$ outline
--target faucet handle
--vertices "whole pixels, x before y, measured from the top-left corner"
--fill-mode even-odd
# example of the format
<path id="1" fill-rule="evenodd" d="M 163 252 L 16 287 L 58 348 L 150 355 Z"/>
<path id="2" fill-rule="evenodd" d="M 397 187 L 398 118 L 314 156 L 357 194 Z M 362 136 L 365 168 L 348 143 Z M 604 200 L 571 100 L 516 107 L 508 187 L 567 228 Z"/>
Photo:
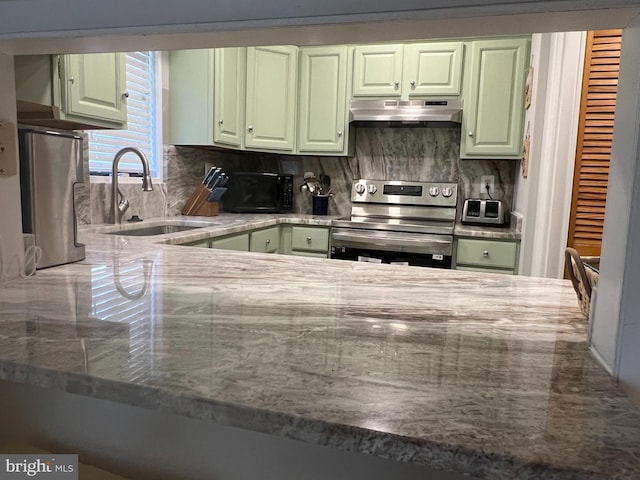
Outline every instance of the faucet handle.
<path id="1" fill-rule="evenodd" d="M 120 216 L 129 208 L 130 204 L 128 200 L 122 193 L 118 187 L 117 191 L 119 198 L 118 206 L 118 210 L 120 214 Z"/>

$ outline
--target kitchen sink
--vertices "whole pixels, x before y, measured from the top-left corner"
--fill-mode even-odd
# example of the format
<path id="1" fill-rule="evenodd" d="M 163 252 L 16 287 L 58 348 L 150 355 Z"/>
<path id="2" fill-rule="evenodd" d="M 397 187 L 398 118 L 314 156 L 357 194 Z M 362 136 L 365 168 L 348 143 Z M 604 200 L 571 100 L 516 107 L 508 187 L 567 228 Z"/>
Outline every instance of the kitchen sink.
<path id="1" fill-rule="evenodd" d="M 180 232 L 200 228 L 203 226 L 170 225 L 156 225 L 142 228 L 109 232 L 107 233 L 113 235 L 136 236 L 149 236 Z"/>

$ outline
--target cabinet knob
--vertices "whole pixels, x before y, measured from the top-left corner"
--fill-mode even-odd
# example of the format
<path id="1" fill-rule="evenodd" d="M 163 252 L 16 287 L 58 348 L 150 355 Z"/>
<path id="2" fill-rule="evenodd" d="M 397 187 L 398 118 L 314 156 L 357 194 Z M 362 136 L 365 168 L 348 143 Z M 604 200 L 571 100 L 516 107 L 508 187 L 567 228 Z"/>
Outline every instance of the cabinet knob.
<path id="1" fill-rule="evenodd" d="M 313 238 L 309 236 L 307 237 L 306 238 L 307 242 L 310 243 L 311 243 L 312 239 Z"/>
<path id="2" fill-rule="evenodd" d="M 394 82 L 394 87 L 397 89 L 399 86 L 400 82 L 397 80 L 395 81 Z"/>
<path id="3" fill-rule="evenodd" d="M 253 132 L 253 126 L 248 126 L 248 130 L 249 132 Z"/>
<path id="4" fill-rule="evenodd" d="M 68 79 L 68 80 L 72 85 L 75 81 L 75 80 L 74 76 L 70 76 Z"/>
<path id="5" fill-rule="evenodd" d="M 469 131 L 468 134 L 469 137 L 473 137 L 474 133 L 473 135 L 473 131 Z"/>
<path id="6" fill-rule="evenodd" d="M 219 125 L 223 125 L 223 119 L 220 119 L 218 122 Z"/>
<path id="7" fill-rule="evenodd" d="M 411 80 L 410 83 L 411 87 L 414 88 L 415 88 L 416 82 L 415 80 Z"/>
<path id="8" fill-rule="evenodd" d="M 270 243 L 270 239 L 267 239 L 266 242 L 267 245 L 271 244 Z"/>
<path id="9" fill-rule="evenodd" d="M 485 250 L 484 250 L 482 254 L 484 258 L 485 257 L 488 257 L 489 255 L 489 251 Z"/>
<path id="10" fill-rule="evenodd" d="M 342 136 L 343 132 L 342 131 L 338 131 L 337 133 L 338 137 Z"/>
<path id="11" fill-rule="evenodd" d="M 123 97 L 125 98 L 129 98 L 130 95 L 128 91 L 126 91 L 123 93 Z"/>

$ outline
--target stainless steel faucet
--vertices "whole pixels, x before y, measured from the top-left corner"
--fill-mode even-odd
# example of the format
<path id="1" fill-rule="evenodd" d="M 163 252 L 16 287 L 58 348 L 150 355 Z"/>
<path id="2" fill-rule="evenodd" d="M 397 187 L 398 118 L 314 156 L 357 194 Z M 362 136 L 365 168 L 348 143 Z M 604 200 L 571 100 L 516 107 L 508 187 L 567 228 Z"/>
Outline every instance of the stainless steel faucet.
<path id="1" fill-rule="evenodd" d="M 123 214 L 129 207 L 129 202 L 120 191 L 118 185 L 118 165 L 121 158 L 128 153 L 133 153 L 137 155 L 141 161 L 143 169 L 142 187 L 143 191 L 152 191 L 153 187 L 150 174 L 149 162 L 143 152 L 136 148 L 130 147 L 126 147 L 117 152 L 113 160 L 112 171 L 111 208 L 109 218 L 109 223 L 116 224 L 120 224 Z"/>

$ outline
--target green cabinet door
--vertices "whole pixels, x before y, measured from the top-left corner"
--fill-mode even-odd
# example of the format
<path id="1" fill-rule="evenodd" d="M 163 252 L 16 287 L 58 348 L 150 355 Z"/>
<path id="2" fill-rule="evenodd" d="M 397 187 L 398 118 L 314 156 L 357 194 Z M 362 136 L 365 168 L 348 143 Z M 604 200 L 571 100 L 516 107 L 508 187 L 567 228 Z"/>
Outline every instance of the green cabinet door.
<path id="1" fill-rule="evenodd" d="M 404 62 L 402 88 L 403 96 L 460 95 L 464 47 L 463 42 L 434 42 L 432 43 L 419 43 L 406 45 L 404 51 Z"/>
<path id="2" fill-rule="evenodd" d="M 250 251 L 254 252 L 271 253 L 278 253 L 279 251 L 280 231 L 278 226 L 276 226 L 250 232 Z"/>
<path id="3" fill-rule="evenodd" d="M 518 266 L 519 246 L 518 242 L 486 239 L 458 238 L 456 244 L 456 269 L 473 268 L 505 269 L 514 272 Z"/>
<path id="4" fill-rule="evenodd" d="M 228 250 L 243 251 L 249 251 L 250 238 L 248 233 L 243 234 L 235 235 L 224 237 L 211 239 L 210 244 L 211 248 L 224 249 Z"/>
<path id="5" fill-rule="evenodd" d="M 214 89 L 214 143 L 241 148 L 244 130 L 245 87 L 246 69 L 246 47 L 238 48 L 223 48 L 215 50 Z"/>
<path id="6" fill-rule="evenodd" d="M 325 257 L 329 247 L 329 228 L 321 227 L 316 227 L 294 226 L 292 229 L 292 245 L 291 247 L 293 251 L 307 251 L 324 252 Z"/>
<path id="7" fill-rule="evenodd" d="M 509 39 L 471 41 L 469 45 L 468 61 L 465 67 L 463 94 L 464 102 L 464 111 L 462 127 L 461 158 L 521 158 L 523 123 L 525 71 L 528 65 L 530 38 L 507 38 Z"/>
<path id="8" fill-rule="evenodd" d="M 297 68 L 298 48 L 294 46 L 270 46 L 266 47 L 247 47 L 246 121 L 245 146 L 249 148 L 286 151 L 293 151 L 295 146 L 295 133 L 297 90 Z"/>
<path id="9" fill-rule="evenodd" d="M 348 49 L 344 46 L 336 47 L 309 47 L 300 49 L 300 80 L 298 138 L 298 152 L 343 152 L 345 148 L 345 141 L 347 125 L 345 113 L 347 101 L 346 94 L 347 72 L 347 61 Z"/>
<path id="10" fill-rule="evenodd" d="M 353 84 L 353 96 L 375 96 L 400 97 L 401 89 L 403 55 L 403 44 L 391 44 L 389 45 L 371 45 L 355 46 L 354 51 Z"/>
<path id="11" fill-rule="evenodd" d="M 66 55 L 62 57 L 63 66 L 61 73 L 64 112 L 78 117 L 96 118 L 123 123 L 123 128 L 126 128 L 127 115 L 126 86 L 126 56 L 122 53 L 101 53 L 97 54 L 82 54 Z"/>
<path id="12" fill-rule="evenodd" d="M 179 145 L 211 145 L 213 141 L 213 93 L 214 49 L 174 50 L 169 53 L 169 121 L 168 136 L 170 144 Z"/>

